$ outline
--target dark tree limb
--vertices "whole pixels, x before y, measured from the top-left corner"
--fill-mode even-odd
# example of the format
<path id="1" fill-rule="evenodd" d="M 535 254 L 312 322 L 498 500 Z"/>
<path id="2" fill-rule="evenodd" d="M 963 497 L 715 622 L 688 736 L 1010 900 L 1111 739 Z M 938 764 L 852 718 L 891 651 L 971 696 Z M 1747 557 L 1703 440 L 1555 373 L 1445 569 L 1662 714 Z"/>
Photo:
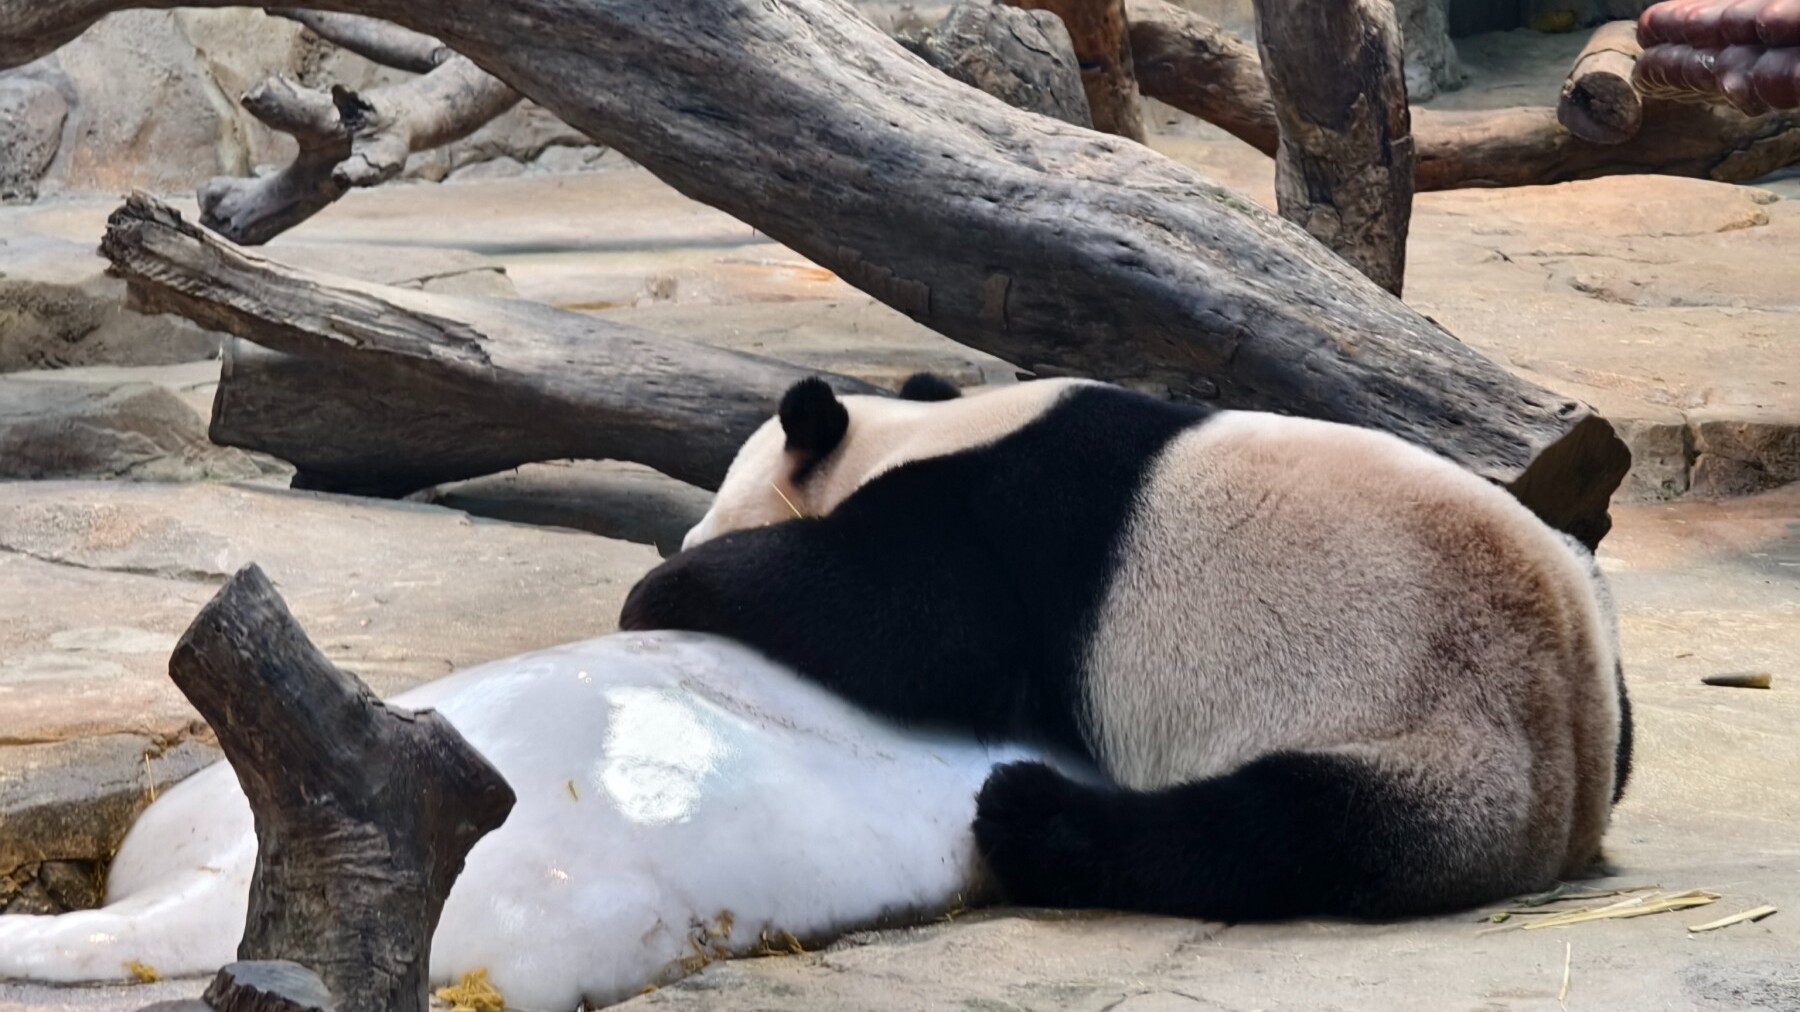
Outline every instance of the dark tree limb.
<path id="1" fill-rule="evenodd" d="M 677 5 L 650 0 L 439 0 L 320 0 L 322 8 L 387 18 L 435 36 L 584 132 L 616 148 L 691 198 L 722 209 L 938 332 L 1034 371 L 1081 374 L 1237 407 L 1272 409 L 1377 427 L 1422 444 L 1515 491 L 1548 522 L 1593 543 L 1608 529 L 1607 503 L 1628 465 L 1628 452 L 1593 410 L 1522 380 L 1444 333 L 1288 223 L 1147 148 L 1014 109 L 934 71 L 838 0 L 688 0 Z M 123 0 L 0 0 L 0 59 L 35 53 Z"/>
<path id="2" fill-rule="evenodd" d="M 986 3 L 959 3 L 951 8 L 936 28 L 916 36 L 896 35 L 897 42 L 949 76 L 1017 107 L 1080 126 L 1093 126 L 1079 65 L 1064 23 L 1053 14 Z"/>
<path id="3" fill-rule="evenodd" d="M 1557 108 L 1558 121 L 1579 139 L 1598 144 L 1619 144 L 1635 136 L 1643 123 L 1643 101 L 1632 81 L 1635 64 L 1641 50 L 1637 42 L 1635 22 L 1619 21 L 1603 25 L 1594 32 L 1573 63 L 1562 87 Z"/>
<path id="4" fill-rule="evenodd" d="M 396 496 L 441 483 L 489 474 L 539 460 L 576 458 L 632 460 L 692 483 L 715 488 L 740 444 L 765 420 L 783 390 L 811 373 L 782 363 L 670 339 L 572 312 L 523 301 L 455 297 L 315 275 L 251 255 L 194 228 L 151 199 L 136 195 L 112 216 L 102 249 L 144 310 L 174 312 L 282 353 L 239 347 L 227 359 L 215 400 L 211 436 L 216 443 L 260 450 L 295 464 L 297 487 Z M 830 377 L 842 392 L 871 393 L 875 388 L 847 377 Z"/>
<path id="5" fill-rule="evenodd" d="M 1800 160 L 1800 114 L 1780 113 L 1753 118 L 1728 110 L 1650 101 L 1645 107 L 1643 124 L 1635 138 L 1616 145 L 1595 144 L 1573 136 L 1558 123 L 1555 109 L 1547 107 L 1461 112 L 1413 108 L 1412 133 L 1415 144 L 1415 187 L 1418 192 L 1465 187 L 1537 185 L 1620 174 L 1657 173 L 1743 183 Z M 1145 93 L 1221 127 L 1273 157 L 1280 138 L 1273 104 L 1253 51 L 1223 34 L 1213 22 L 1162 0 L 1130 0 L 1133 43 L 1140 60 L 1139 78 Z"/>
<path id="6" fill-rule="evenodd" d="M 255 817 L 258 848 L 240 960 L 288 960 L 316 970 L 343 1012 L 426 1012 L 430 944 L 444 902 L 474 843 L 504 822 L 516 799 L 503 778 L 437 713 L 388 707 L 354 676 L 335 667 L 314 648 L 259 568 L 241 569 L 205 607 L 178 643 L 170 659 L 171 678 L 210 725 L 242 785 Z"/>
<path id="7" fill-rule="evenodd" d="M 1060 18 L 1067 28 L 1080 66 L 1094 128 L 1141 142 L 1146 138 L 1140 94 L 1135 75 L 1124 0 L 1006 0 L 1012 5 L 1031 10 L 1047 10 Z"/>
<path id="8" fill-rule="evenodd" d="M 518 103 L 522 96 L 463 57 L 453 55 L 423 75 L 362 93 L 339 87 L 329 92 L 303 88 L 282 78 L 264 82 L 245 95 L 242 104 L 267 126 L 294 135 L 300 150 L 294 162 L 270 175 L 250 178 L 216 177 L 199 187 L 198 199 L 204 224 L 239 243 L 261 244 L 323 210 L 350 188 L 376 185 L 400 174 L 411 152 L 428 150 L 467 136 Z"/>
<path id="9" fill-rule="evenodd" d="M 1281 132 L 1275 167 L 1279 211 L 1389 292 L 1401 294 L 1413 190 L 1413 145 L 1402 61 L 1403 47 L 1393 5 L 1387 0 L 1322 3 L 1311 0 L 1255 0 L 1258 44 Z"/>
<path id="10" fill-rule="evenodd" d="M 449 59 L 454 53 L 435 38 L 380 20 L 359 16 L 285 7 L 263 8 L 267 14 L 299 23 L 320 38 L 378 64 L 419 74 L 426 73 Z"/>

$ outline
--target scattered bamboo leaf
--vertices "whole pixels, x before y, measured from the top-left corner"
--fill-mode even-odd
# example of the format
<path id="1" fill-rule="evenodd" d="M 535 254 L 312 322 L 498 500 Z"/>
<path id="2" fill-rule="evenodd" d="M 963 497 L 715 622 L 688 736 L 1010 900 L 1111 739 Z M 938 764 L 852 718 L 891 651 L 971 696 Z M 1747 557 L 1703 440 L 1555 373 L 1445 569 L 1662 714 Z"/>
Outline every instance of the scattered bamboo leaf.
<path id="1" fill-rule="evenodd" d="M 124 968 L 140 983 L 155 983 L 161 979 L 158 971 L 153 967 L 133 958 L 124 964 Z"/>
<path id="2" fill-rule="evenodd" d="M 487 981 L 487 970 L 483 968 L 465 973 L 455 985 L 446 986 L 435 991 L 435 996 L 451 1004 L 451 1012 L 505 1012 L 503 996 Z"/>

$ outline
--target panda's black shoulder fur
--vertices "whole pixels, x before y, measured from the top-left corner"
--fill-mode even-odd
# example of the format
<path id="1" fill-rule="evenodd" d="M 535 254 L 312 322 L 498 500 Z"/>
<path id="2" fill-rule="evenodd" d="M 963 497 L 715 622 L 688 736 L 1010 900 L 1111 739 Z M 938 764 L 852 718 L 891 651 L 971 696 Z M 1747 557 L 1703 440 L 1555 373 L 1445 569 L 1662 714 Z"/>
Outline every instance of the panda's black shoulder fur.
<path id="1" fill-rule="evenodd" d="M 727 635 L 749 644 L 869 708 L 908 720 L 953 725 L 987 735 L 1024 735 L 1086 751 L 1077 723 L 1078 669 L 1087 635 L 1105 596 L 1135 497 L 1159 454 L 1176 435 L 1208 418 L 1209 412 L 1102 385 L 1076 385 L 1034 419 L 991 444 L 906 464 L 871 481 L 825 517 L 736 532 L 677 555 L 643 579 L 628 597 L 620 622 L 622 629 L 676 628 Z"/>
<path id="2" fill-rule="evenodd" d="M 901 399 L 925 402 L 937 402 L 961 398 L 961 390 L 944 377 L 933 373 L 923 372 L 913 374 L 906 379 L 897 394 Z"/>

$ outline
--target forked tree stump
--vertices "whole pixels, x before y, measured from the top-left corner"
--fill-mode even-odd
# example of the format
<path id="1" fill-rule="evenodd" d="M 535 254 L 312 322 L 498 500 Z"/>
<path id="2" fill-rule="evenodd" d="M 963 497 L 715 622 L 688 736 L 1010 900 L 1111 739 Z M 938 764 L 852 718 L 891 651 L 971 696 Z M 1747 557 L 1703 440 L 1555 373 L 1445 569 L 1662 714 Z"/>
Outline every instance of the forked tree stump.
<path id="1" fill-rule="evenodd" d="M 343 1012 L 426 1012 L 430 945 L 446 897 L 473 845 L 505 820 L 516 799 L 503 777 L 443 718 L 433 711 L 409 711 L 384 704 L 356 677 L 333 666 L 310 642 L 262 571 L 253 564 L 239 571 L 202 610 L 172 651 L 170 677 L 211 726 L 253 809 L 258 848 L 239 960 L 289 960 L 316 971 Z"/>

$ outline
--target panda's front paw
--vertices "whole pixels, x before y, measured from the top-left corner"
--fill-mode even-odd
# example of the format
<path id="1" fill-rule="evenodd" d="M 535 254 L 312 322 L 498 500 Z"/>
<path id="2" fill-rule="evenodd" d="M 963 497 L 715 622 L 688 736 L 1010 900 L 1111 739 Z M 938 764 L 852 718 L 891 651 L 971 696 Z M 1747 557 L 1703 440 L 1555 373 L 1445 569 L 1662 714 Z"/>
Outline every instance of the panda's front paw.
<path id="1" fill-rule="evenodd" d="M 1103 892 L 1104 853 L 1096 819 L 1105 800 L 1099 792 L 1070 780 L 1041 762 L 1019 762 L 996 767 L 979 793 L 973 827 L 978 849 L 1006 901 L 1025 906 L 1076 907 L 1092 905 L 1092 898 Z"/>

